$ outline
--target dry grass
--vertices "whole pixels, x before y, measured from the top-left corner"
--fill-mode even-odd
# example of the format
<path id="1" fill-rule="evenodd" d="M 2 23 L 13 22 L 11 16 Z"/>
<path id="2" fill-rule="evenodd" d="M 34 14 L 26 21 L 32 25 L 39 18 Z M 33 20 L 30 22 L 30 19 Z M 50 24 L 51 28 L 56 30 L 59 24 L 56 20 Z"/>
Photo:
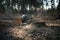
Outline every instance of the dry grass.
<path id="1" fill-rule="evenodd" d="M 8 29 L 7 29 L 10 35 L 12 35 L 14 38 L 15 40 L 18 40 L 16 39 L 15 38 L 20 38 L 19 39 L 19 40 L 23 39 L 24 40 L 46 40 L 46 37 L 51 38 L 49 37 L 53 38 L 54 36 L 54 30 L 50 29 L 52 28 L 40 27 L 40 28 L 35 26 L 32 24 L 27 24 L 29 25 L 20 26 L 12 27 Z"/>
<path id="2" fill-rule="evenodd" d="M 8 33 L 9 31 L 11 35 L 15 37 L 21 38 L 25 40 L 32 40 L 32 38 L 30 32 L 35 29 L 35 26 L 31 25 L 33 24 L 29 24 L 25 26 L 18 26 L 11 28 L 9 28 Z"/>

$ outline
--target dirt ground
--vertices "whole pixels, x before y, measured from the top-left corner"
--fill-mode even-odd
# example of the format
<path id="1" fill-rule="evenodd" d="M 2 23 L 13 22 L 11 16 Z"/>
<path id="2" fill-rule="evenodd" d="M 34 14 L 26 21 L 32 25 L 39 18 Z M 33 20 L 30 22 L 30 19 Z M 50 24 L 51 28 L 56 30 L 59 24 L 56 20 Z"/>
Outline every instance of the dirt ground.
<path id="1" fill-rule="evenodd" d="M 24 25 L 19 26 L 15 26 L 5 25 L 0 25 L 0 40 L 60 40 L 60 30 L 59 32 L 60 28 L 58 27 L 48 27 L 44 25 L 39 24 L 41 23 L 35 24 L 31 24 L 33 23 Z"/>

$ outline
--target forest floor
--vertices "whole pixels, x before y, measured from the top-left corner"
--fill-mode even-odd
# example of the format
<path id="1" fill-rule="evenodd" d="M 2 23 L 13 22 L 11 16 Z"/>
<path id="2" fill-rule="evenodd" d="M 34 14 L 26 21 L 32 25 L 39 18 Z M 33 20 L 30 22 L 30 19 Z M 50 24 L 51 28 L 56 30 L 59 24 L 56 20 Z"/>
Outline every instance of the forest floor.
<path id="1" fill-rule="evenodd" d="M 41 24 L 39 21 L 44 21 L 46 19 L 40 20 L 40 17 L 38 18 L 38 20 L 37 19 L 36 17 L 34 18 L 35 21 L 38 21 L 38 23 L 34 24 L 34 23 L 26 24 L 26 25 L 17 26 L 15 25 L 15 26 L 11 26 L 11 24 L 7 23 L 2 24 L 2 22 L 0 21 L 0 40 L 60 40 L 60 26 L 56 26 L 56 27 L 55 26 L 52 26 L 52 27 L 51 26 L 46 26 L 47 25 Z M 50 20 L 50 17 L 48 17 L 49 19 L 48 20 Z M 18 17 L 20 17 L 19 15 Z M 2 17 L 2 16 L 1 16 Z M 53 19 L 53 18 L 52 18 Z M 54 20 L 53 20 L 54 21 Z"/>
<path id="2" fill-rule="evenodd" d="M 9 24 L 7 25 L 0 25 L 0 40 L 60 40 L 60 27 L 48 27 L 44 25 L 41 25 L 41 23 L 38 23 L 36 24 L 31 23 L 29 24 L 18 26 L 10 26 Z"/>

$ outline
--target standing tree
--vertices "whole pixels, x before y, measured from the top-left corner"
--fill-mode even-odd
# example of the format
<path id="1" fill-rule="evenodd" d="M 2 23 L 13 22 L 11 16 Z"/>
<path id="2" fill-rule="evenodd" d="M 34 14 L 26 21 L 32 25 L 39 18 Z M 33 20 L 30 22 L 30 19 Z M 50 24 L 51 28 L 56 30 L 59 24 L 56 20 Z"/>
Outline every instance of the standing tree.
<path id="1" fill-rule="evenodd" d="M 59 1 L 57 8 L 58 12 L 60 12 L 60 0 Z"/>
<path id="2" fill-rule="evenodd" d="M 5 9 L 3 3 L 1 3 L 5 0 L 0 0 L 0 13 L 6 12 L 5 11 Z"/>
<path id="3" fill-rule="evenodd" d="M 25 5 L 29 4 L 31 8 L 32 4 L 34 7 L 38 7 L 42 5 L 42 3 L 43 5 L 42 0 L 22 0 L 21 2 L 22 6 L 21 4 L 22 8 L 22 12 L 25 13 L 26 7 L 25 9 Z"/>
<path id="4" fill-rule="evenodd" d="M 51 0 L 51 7 L 52 9 L 55 8 L 55 4 L 54 1 L 56 0 Z"/>

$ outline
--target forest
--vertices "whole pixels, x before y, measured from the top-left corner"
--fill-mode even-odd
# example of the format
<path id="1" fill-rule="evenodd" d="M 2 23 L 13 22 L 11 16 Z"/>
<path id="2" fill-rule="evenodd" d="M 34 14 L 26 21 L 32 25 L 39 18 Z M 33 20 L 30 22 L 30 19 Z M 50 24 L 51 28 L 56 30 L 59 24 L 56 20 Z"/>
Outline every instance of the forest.
<path id="1" fill-rule="evenodd" d="M 60 0 L 0 0 L 0 40 L 60 40 Z"/>

